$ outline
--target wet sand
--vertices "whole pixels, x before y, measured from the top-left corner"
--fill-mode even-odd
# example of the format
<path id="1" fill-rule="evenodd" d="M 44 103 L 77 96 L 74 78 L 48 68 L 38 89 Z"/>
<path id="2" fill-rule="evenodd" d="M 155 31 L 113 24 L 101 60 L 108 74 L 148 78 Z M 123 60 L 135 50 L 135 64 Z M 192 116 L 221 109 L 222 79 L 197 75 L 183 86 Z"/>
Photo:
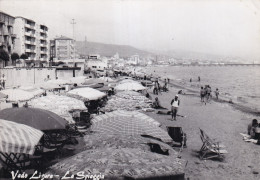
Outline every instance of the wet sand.
<path id="1" fill-rule="evenodd" d="M 245 113 L 236 109 L 229 104 L 224 102 L 217 102 L 212 100 L 210 103 L 205 104 L 200 102 L 199 95 L 193 92 L 185 95 L 179 95 L 180 103 L 178 114 L 185 116 L 185 117 L 178 116 L 176 121 L 171 121 L 171 115 L 160 115 L 155 113 L 158 111 L 146 113 L 160 122 L 163 128 L 167 126 L 181 126 L 187 135 L 187 148 L 185 148 L 181 154 L 183 159 L 187 160 L 188 162 L 186 169 L 186 178 L 201 180 L 216 179 L 220 180 L 225 179 L 234 179 L 243 180 L 260 179 L 260 172 L 260 145 L 244 142 L 240 133 L 247 133 L 247 125 L 251 122 L 253 118 L 257 118 L 255 114 Z M 217 160 L 200 160 L 198 152 L 202 145 L 199 128 L 203 129 L 211 138 L 221 142 L 225 145 L 228 152 L 222 162 Z M 157 95 L 163 106 L 170 109 L 170 101 L 180 89 L 180 87 L 172 86 L 168 92 Z M 152 94 L 152 89 L 149 89 L 149 93 L 152 95 L 154 100 L 155 95 Z"/>

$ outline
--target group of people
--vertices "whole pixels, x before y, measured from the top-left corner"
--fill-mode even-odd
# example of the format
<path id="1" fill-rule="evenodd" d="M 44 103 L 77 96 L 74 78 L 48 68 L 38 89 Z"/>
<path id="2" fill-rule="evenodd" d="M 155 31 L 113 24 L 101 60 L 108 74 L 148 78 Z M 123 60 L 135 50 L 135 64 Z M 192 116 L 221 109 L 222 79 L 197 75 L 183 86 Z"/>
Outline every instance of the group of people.
<path id="1" fill-rule="evenodd" d="M 6 79 L 5 75 L 3 74 L 0 79 L 0 90 L 5 89 L 5 85 Z"/>
<path id="2" fill-rule="evenodd" d="M 212 91 L 210 85 L 205 85 L 205 87 L 201 86 L 200 92 L 201 102 L 205 102 L 206 105 L 206 102 L 210 102 L 209 101 L 212 97 L 212 93 L 211 95 Z M 216 99 L 218 99 L 219 93 L 218 87 L 217 89 L 216 87 L 215 93 Z"/>
<path id="3" fill-rule="evenodd" d="M 167 79 L 165 79 L 164 84 L 162 87 L 158 81 L 154 81 L 153 84 L 153 94 L 158 95 L 160 93 L 162 92 L 160 91 L 167 92 L 169 88 L 168 87 L 169 78 L 167 83 Z"/>

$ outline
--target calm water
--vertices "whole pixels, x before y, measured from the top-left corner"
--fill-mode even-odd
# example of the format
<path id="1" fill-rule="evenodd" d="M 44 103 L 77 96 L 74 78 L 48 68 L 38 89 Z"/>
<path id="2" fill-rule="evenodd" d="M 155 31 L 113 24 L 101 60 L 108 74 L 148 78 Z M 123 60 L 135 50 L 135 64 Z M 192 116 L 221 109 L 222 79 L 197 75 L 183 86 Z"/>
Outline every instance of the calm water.
<path id="1" fill-rule="evenodd" d="M 205 67 L 200 66 L 196 67 L 190 66 L 185 67 L 181 66 L 166 66 L 162 67 L 149 67 L 148 69 L 149 73 L 154 73 L 162 77 L 168 77 L 176 80 L 180 83 L 185 86 L 194 88 L 199 90 L 200 85 L 209 84 L 214 92 L 218 88 L 220 92 L 220 96 L 232 99 L 232 101 L 243 105 L 255 108 L 260 111 L 260 66 L 203 66 Z M 199 75 L 202 81 L 198 82 L 198 77 Z M 190 78 L 192 78 L 192 83 L 190 83 Z"/>

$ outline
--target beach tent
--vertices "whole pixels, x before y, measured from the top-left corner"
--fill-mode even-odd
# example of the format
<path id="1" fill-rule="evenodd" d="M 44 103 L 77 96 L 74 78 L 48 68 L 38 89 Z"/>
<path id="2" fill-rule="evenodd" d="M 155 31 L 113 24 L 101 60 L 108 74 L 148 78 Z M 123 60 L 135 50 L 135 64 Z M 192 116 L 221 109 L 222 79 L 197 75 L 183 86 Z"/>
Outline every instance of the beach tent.
<path id="1" fill-rule="evenodd" d="M 84 88 L 80 88 L 74 89 L 68 92 L 67 94 L 75 95 L 80 96 L 89 100 L 95 100 L 100 99 L 106 96 L 106 94 L 98 90 L 92 88 L 86 87 Z"/>
<path id="2" fill-rule="evenodd" d="M 35 96 L 31 93 L 20 89 L 7 89 L 0 92 L 8 96 L 7 101 L 15 102 L 22 101 L 26 101 L 31 99 Z"/>
<path id="3" fill-rule="evenodd" d="M 0 119 L 2 119 L 18 123 L 24 124 L 37 129 L 40 130 L 60 130 L 65 129 L 65 127 L 67 123 L 68 122 L 56 114 L 52 112 L 46 110 L 35 108 L 27 108 L 23 107 L 21 108 L 11 108 L 5 109 L 0 111 Z"/>
<path id="4" fill-rule="evenodd" d="M 116 134 L 139 135 L 144 135 L 149 136 L 160 139 L 165 142 L 172 142 L 172 140 L 170 136 L 169 136 L 167 132 L 159 127 L 160 123 L 146 115 L 142 113 L 140 113 L 136 111 L 130 111 L 118 110 L 101 115 L 97 116 L 91 120 L 92 124 L 91 129 L 94 132 L 96 132 L 108 134 Z"/>
<path id="5" fill-rule="evenodd" d="M 117 149 L 113 148 L 102 149 L 90 150 L 84 151 L 62 161 L 50 167 L 50 170 L 46 173 L 57 174 L 65 174 L 69 169 L 71 175 L 77 173 L 81 171 L 86 172 L 89 174 L 99 174 L 103 175 L 105 179 L 109 180 L 136 179 L 159 179 L 161 178 L 174 179 L 178 177 L 184 179 L 184 160 L 180 159 L 175 156 L 167 156 L 138 149 L 134 148 L 121 148 Z"/>
<path id="6" fill-rule="evenodd" d="M 44 133 L 39 130 L 35 129 L 29 126 L 22 124 L 0 119 L 0 148 L 0 152 L 7 153 L 19 153 L 30 154 L 30 155 L 34 154 L 35 148 L 35 147 L 39 142 Z"/>
<path id="7" fill-rule="evenodd" d="M 32 100 L 28 103 L 31 107 L 36 108 L 44 109 L 52 112 L 60 116 L 65 119 L 70 123 L 74 123 L 74 121 L 71 114 L 70 115 L 69 111 L 74 110 L 85 110 L 87 109 L 83 101 L 77 100 L 77 99 L 66 96 L 58 95 L 47 95 L 49 96 L 45 96 L 37 98 Z"/>

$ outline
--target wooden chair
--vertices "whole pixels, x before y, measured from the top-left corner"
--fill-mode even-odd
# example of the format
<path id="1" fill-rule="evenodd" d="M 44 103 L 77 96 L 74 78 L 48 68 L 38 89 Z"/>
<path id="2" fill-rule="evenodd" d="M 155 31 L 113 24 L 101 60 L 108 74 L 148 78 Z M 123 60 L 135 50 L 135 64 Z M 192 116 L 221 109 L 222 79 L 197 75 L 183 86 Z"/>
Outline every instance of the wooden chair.
<path id="1" fill-rule="evenodd" d="M 206 160 L 204 159 L 210 159 L 214 158 L 223 159 L 225 154 L 229 153 L 223 148 L 226 147 L 222 145 L 214 140 L 210 138 L 209 137 L 204 131 L 200 129 L 201 135 L 200 133 L 200 137 L 202 141 L 202 143 L 203 143 L 201 148 L 199 152 L 200 152 L 200 159 Z"/>

